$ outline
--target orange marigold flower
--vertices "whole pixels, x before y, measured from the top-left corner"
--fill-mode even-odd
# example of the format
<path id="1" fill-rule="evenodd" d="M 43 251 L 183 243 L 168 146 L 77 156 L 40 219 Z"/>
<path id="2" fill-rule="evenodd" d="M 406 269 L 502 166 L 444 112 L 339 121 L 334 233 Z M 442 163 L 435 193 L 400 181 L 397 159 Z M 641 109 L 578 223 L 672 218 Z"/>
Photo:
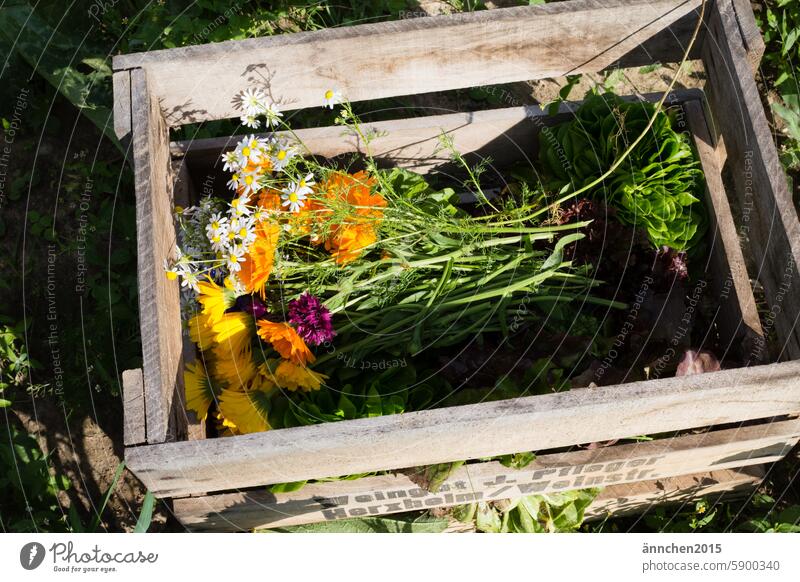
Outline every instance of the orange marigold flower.
<path id="1" fill-rule="evenodd" d="M 258 200 L 258 206 L 264 210 L 273 211 L 277 211 L 281 210 L 281 201 L 280 192 L 271 188 L 267 188 L 262 190 Z"/>
<path id="2" fill-rule="evenodd" d="M 341 201 L 354 207 L 353 213 L 344 223 L 332 226 L 329 237 L 325 241 L 326 249 L 331 253 L 338 264 L 345 264 L 358 258 L 364 249 L 374 244 L 377 240 L 377 229 L 383 216 L 383 209 L 387 204 L 386 200 L 379 194 L 372 191 L 378 181 L 363 171 L 352 174 L 336 172 L 331 174 L 321 187 L 330 201 Z"/>
<path id="3" fill-rule="evenodd" d="M 291 326 L 285 322 L 273 322 L 266 320 L 262 320 L 258 322 L 258 334 L 261 339 L 271 344 L 276 351 L 285 359 L 299 365 L 306 365 L 307 362 L 314 362 L 315 358 L 303 340 Z"/>
<path id="4" fill-rule="evenodd" d="M 331 254 L 337 264 L 344 265 L 358 258 L 363 250 L 376 242 L 377 236 L 374 226 L 369 223 L 359 223 L 355 224 L 348 224 L 338 225 L 334 230 L 332 234 L 325 242 L 325 247 Z"/>
<path id="5" fill-rule="evenodd" d="M 263 222 L 256 227 L 256 240 L 251 244 L 246 259 L 242 264 L 238 277 L 249 293 L 260 293 L 262 299 L 265 295 L 266 284 L 274 264 L 274 257 L 281 229 L 278 223 L 271 222 Z"/>
<path id="6" fill-rule="evenodd" d="M 357 207 L 355 211 L 356 215 L 382 217 L 381 209 L 387 205 L 386 201 L 380 194 L 371 192 L 377 184 L 377 180 L 364 171 L 360 171 L 354 174 L 336 172 L 332 173 L 322 185 L 322 189 L 330 200 L 340 200 Z"/>

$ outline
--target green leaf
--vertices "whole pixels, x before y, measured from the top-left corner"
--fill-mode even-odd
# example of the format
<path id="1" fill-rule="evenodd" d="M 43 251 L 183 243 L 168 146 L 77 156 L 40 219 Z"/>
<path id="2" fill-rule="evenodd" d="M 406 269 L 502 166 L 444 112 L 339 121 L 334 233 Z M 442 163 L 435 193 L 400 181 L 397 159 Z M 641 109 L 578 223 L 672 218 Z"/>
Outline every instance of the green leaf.
<path id="1" fill-rule="evenodd" d="M 439 533 L 445 530 L 449 524 L 448 519 L 432 518 L 388 518 L 371 517 L 359 519 L 348 519 L 304 525 L 272 529 L 256 530 L 261 533 Z"/>
<path id="2" fill-rule="evenodd" d="M 285 493 L 297 491 L 303 488 L 308 482 L 306 479 L 302 481 L 291 482 L 287 483 L 275 484 L 268 487 L 268 490 L 273 493 Z"/>
<path id="3" fill-rule="evenodd" d="M 155 504 L 155 496 L 148 490 L 143 501 L 142 508 L 138 519 L 133 531 L 133 533 L 146 533 L 151 524 L 153 512 Z"/>
<path id="4" fill-rule="evenodd" d="M 96 510 L 94 517 L 88 530 L 89 534 L 96 532 L 102 518 L 102 514 L 105 510 L 112 494 L 116 489 L 126 464 L 122 460 L 119 464 L 116 470 L 112 481 L 103 497 L 102 503 Z"/>

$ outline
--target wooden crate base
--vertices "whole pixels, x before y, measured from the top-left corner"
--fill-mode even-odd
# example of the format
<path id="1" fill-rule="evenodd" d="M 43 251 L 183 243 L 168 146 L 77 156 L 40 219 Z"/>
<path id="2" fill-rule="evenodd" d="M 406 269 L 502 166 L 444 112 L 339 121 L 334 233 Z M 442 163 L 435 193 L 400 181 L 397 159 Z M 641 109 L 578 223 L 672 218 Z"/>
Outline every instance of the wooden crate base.
<path id="1" fill-rule="evenodd" d="M 586 511 L 585 520 L 592 521 L 646 512 L 656 506 L 673 506 L 704 497 L 711 497 L 713 502 L 739 497 L 751 493 L 762 481 L 765 474 L 764 464 L 733 469 L 726 469 L 610 486 L 603 489 Z M 189 530 L 197 532 L 248 531 L 229 518 L 218 515 L 219 520 L 209 516 L 199 519 L 196 510 L 209 499 L 188 498 L 175 500 L 175 515 Z M 446 531 L 451 533 L 475 531 L 472 525 L 454 521 Z M 279 526 L 277 521 L 258 524 L 258 520 L 251 520 L 248 528 L 257 529 Z"/>
<path id="2" fill-rule="evenodd" d="M 246 531 L 258 528 L 279 527 L 348 518 L 382 515 L 451 506 L 479 501 L 491 501 L 591 487 L 606 487 L 613 499 L 630 498 L 634 507 L 651 498 L 640 499 L 636 491 L 649 492 L 649 483 L 673 479 L 683 475 L 710 474 L 712 481 L 729 469 L 773 462 L 783 457 L 796 444 L 800 423 L 797 419 L 598 449 L 542 455 L 523 470 L 509 469 L 496 462 L 468 464 L 453 472 L 436 493 L 428 492 L 406 473 L 391 474 L 346 481 L 321 482 L 310 484 L 295 492 L 273 494 L 265 488 L 174 499 L 174 514 L 187 528 L 198 531 Z M 676 491 L 690 490 L 695 481 L 684 479 Z M 624 505 L 612 504 L 603 511 L 623 511 Z M 672 490 L 662 488 L 665 502 L 674 495 Z M 639 490 L 636 483 L 645 483 Z"/>

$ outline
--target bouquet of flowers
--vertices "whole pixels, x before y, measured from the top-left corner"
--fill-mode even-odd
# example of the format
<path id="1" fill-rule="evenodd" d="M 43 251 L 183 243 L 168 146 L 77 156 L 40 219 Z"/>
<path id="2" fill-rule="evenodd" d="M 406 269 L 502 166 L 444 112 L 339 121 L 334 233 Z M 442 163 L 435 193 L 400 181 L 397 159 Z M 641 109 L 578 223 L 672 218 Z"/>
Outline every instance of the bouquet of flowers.
<path id="1" fill-rule="evenodd" d="M 559 219 L 559 209 L 550 204 L 540 183 L 507 186 L 490 199 L 481 186 L 480 175 L 486 164 L 468 165 L 445 134 L 440 141 L 464 171 L 463 191 L 432 186 L 423 176 L 397 168 L 381 169 L 369 151 L 373 138 L 338 91 L 327 91 L 322 102 L 331 108 L 340 107 L 335 122 L 365 145 L 365 155 L 347 164 L 316 160 L 291 130 L 277 106 L 259 89 L 248 89 L 239 96 L 243 126 L 257 130 L 263 121 L 272 134 L 248 135 L 221 157 L 231 194 L 204 198 L 194 207 L 175 210 L 180 232 L 174 260 L 165 264 L 166 276 L 180 279 L 188 335 L 197 347 L 197 358 L 187 364 L 185 376 L 186 404 L 203 421 L 210 417 L 221 435 L 242 434 L 290 425 L 392 413 L 419 408 L 445 399 L 447 386 L 426 385 L 427 398 L 413 398 L 407 391 L 414 378 L 395 374 L 389 392 L 359 378 L 347 362 L 377 354 L 406 358 L 455 350 L 483 334 L 509 334 L 516 326 L 534 324 L 553 306 L 575 303 L 619 307 L 618 303 L 589 294 L 597 284 L 590 265 L 574 265 L 564 253 L 580 239 L 589 221 Z"/>

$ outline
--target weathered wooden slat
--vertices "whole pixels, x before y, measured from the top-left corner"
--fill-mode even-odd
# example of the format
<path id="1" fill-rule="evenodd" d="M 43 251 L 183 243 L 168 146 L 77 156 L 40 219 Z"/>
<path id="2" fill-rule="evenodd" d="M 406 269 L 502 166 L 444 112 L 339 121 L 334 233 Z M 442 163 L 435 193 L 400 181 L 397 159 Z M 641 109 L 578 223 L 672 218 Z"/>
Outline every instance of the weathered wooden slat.
<path id="1" fill-rule="evenodd" d="M 770 417 L 800 411 L 800 361 L 671 378 L 470 405 L 264 432 L 221 439 L 127 448 L 126 461 L 150 490 L 161 496 L 174 496 L 440 463 L 465 459 L 474 459 L 528 450 L 543 450 L 585 443 Z"/>
<path id="2" fill-rule="evenodd" d="M 286 110 L 320 106 L 326 90 L 339 89 L 351 102 L 490 84 L 556 77 L 583 72 L 596 72 L 612 66 L 635 66 L 646 62 L 675 60 L 683 53 L 692 29 L 690 20 L 680 20 L 699 8 L 700 0 L 577 0 L 566 2 L 404 20 L 158 51 L 114 57 L 114 70 L 145 68 L 170 126 L 238 116 L 233 97 L 247 87 L 268 86 L 274 99 Z M 648 51 L 640 50 L 644 42 Z"/>
<path id="3" fill-rule="evenodd" d="M 142 369 L 123 370 L 122 378 L 123 394 L 123 441 L 125 446 L 139 445 L 146 442 L 146 431 L 144 403 L 144 386 Z"/>
<path id="4" fill-rule="evenodd" d="M 763 285 L 770 311 L 765 321 L 767 335 L 774 327 L 781 345 L 783 358 L 800 359 L 800 272 L 800 225 L 783 170 L 778 157 L 730 0 L 717 0 L 712 8 L 707 39 L 703 46 L 703 59 L 709 80 L 707 87 L 711 112 L 716 132 L 722 135 L 727 155 L 726 165 L 734 181 L 742 214 L 738 234 L 747 240 L 758 270 L 757 277 Z"/>
<path id="5" fill-rule="evenodd" d="M 750 0 L 733 0 L 733 6 L 738 26 L 747 55 L 747 59 L 754 74 L 758 71 L 762 59 L 765 51 L 765 44 L 760 30 L 756 22 Z"/>
<path id="6" fill-rule="evenodd" d="M 720 302 L 720 309 L 716 318 L 726 349 L 732 351 L 745 362 L 752 364 L 763 363 L 765 354 L 761 348 L 765 341 L 734 219 L 723 183 L 721 171 L 716 150 L 707 127 L 701 101 L 688 101 L 683 105 L 691 130 L 695 146 L 704 171 L 706 184 L 706 205 L 713 235 L 710 252 L 713 265 L 712 287 Z M 720 359 L 726 354 L 719 354 Z"/>
<path id="7" fill-rule="evenodd" d="M 436 170 L 447 171 L 447 166 L 452 165 L 451 154 L 440 146 L 440 137 L 444 132 L 450 137 L 456 150 L 467 157 L 489 158 L 504 165 L 521 161 L 533 163 L 538 153 L 538 135 L 541 130 L 567 120 L 579 103 L 569 102 L 560 105 L 558 114 L 551 116 L 539 106 L 523 106 L 481 111 L 409 118 L 364 124 L 362 131 L 375 136 L 370 145 L 370 152 L 379 161 L 424 174 Z M 277 137 L 299 140 L 308 154 L 329 158 L 351 153 L 364 153 L 364 147 L 357 136 L 346 134 L 340 125 L 318 128 L 299 129 L 291 133 L 278 131 Z M 170 148 L 172 156 L 186 162 L 181 167 L 191 164 L 198 167 L 219 168 L 221 154 L 234 148 L 238 142 L 237 136 L 172 142 Z M 676 105 L 691 99 L 702 99 L 702 91 L 695 89 L 676 90 L 670 95 L 669 104 Z M 643 95 L 649 101 L 658 101 L 662 93 Z M 638 97 L 625 97 L 632 100 Z"/>
<path id="8" fill-rule="evenodd" d="M 130 71 L 118 71 L 113 73 L 112 80 L 113 84 L 114 104 L 114 131 L 118 138 L 122 141 L 130 139 L 132 126 L 131 91 Z"/>
<path id="9" fill-rule="evenodd" d="M 584 450 L 540 456 L 526 468 L 519 470 L 509 469 L 496 462 L 477 463 L 464 466 L 453 472 L 436 493 L 428 492 L 404 474 L 378 476 L 349 481 L 314 483 L 296 492 L 273 494 L 263 489 L 174 500 L 174 512 L 183 524 L 199 531 L 225 531 L 284 526 L 370 515 L 383 515 L 405 511 L 450 506 L 476 501 L 491 501 L 591 487 L 618 485 L 776 461 L 792 449 L 800 436 L 800 421 L 792 420 L 767 424 L 591 450 Z"/>
<path id="10" fill-rule="evenodd" d="M 764 479 L 764 469 L 760 465 L 734 469 L 718 470 L 696 474 L 608 487 L 604 489 L 587 509 L 585 513 L 585 520 L 590 521 L 602 519 L 608 516 L 620 516 L 641 513 L 657 506 L 676 504 L 704 497 L 710 498 L 712 502 L 744 495 L 753 491 Z"/>
<path id="11" fill-rule="evenodd" d="M 131 71 L 133 126 L 133 150 L 135 170 L 139 302 L 142 339 L 144 385 L 147 443 L 160 443 L 168 439 L 173 398 L 176 389 L 183 390 L 182 341 L 178 283 L 167 279 L 164 272 L 164 261 L 174 255 L 175 235 L 172 214 L 173 209 L 168 130 L 160 111 L 157 100 L 150 91 L 145 71 L 138 69 Z"/>

